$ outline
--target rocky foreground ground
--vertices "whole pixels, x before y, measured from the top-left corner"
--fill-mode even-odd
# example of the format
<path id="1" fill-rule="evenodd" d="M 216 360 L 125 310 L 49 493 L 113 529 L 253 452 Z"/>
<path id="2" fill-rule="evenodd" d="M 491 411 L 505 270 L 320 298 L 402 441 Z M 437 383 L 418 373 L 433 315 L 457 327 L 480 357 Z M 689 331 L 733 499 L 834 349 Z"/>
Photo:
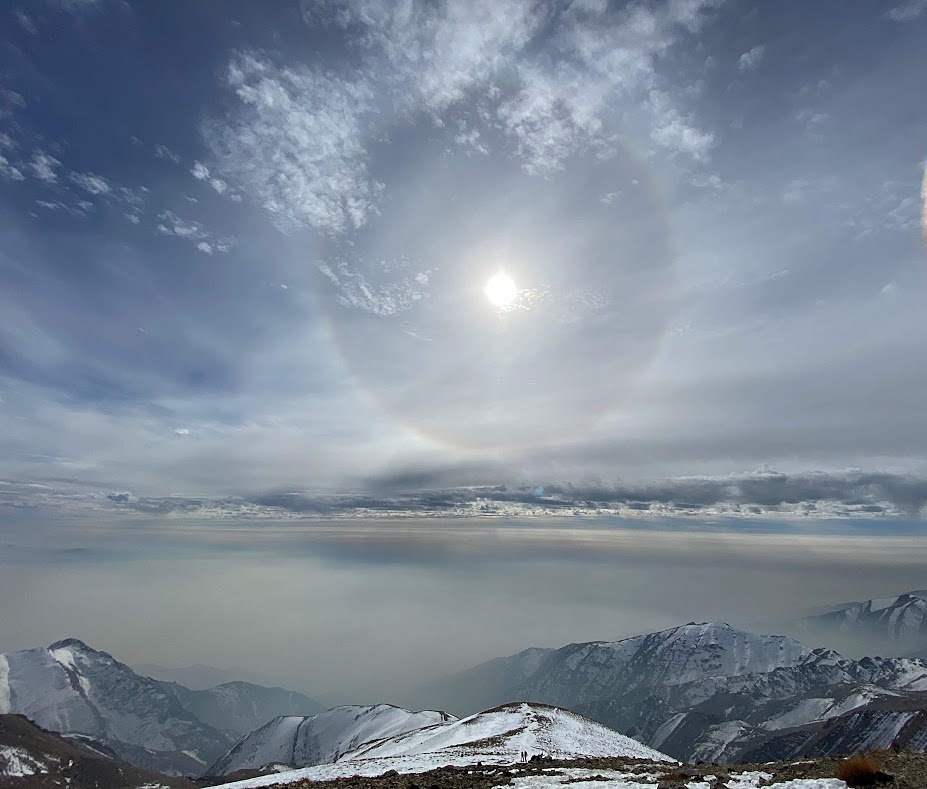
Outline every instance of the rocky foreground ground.
<path id="1" fill-rule="evenodd" d="M 783 785 L 789 789 L 843 789 L 846 784 L 835 778 L 845 760 L 840 758 L 732 765 L 703 764 L 676 766 L 623 758 L 597 758 L 572 760 L 538 760 L 509 767 L 491 766 L 445 767 L 418 774 L 388 774 L 378 777 L 352 777 L 323 782 L 303 781 L 286 785 L 288 789 L 440 789 L 490 789 L 509 785 L 515 789 L 541 789 L 552 786 L 563 786 L 572 789 L 754 789 Z M 927 789 L 927 754 L 880 752 L 871 757 L 878 765 L 878 773 L 867 783 L 850 782 L 849 786 L 881 786 L 887 789 Z"/>

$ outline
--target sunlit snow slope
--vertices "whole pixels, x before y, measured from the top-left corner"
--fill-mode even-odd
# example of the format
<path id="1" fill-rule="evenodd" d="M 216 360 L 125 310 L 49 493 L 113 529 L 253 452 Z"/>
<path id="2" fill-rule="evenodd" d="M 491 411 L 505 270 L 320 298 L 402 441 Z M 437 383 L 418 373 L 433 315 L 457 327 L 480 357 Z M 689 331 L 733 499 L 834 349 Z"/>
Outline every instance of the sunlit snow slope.
<path id="1" fill-rule="evenodd" d="M 420 773 L 445 765 L 510 764 L 519 761 L 521 752 L 561 759 L 585 757 L 627 757 L 645 760 L 672 762 L 671 758 L 575 713 L 543 705 L 517 703 L 506 705 L 462 719 L 439 724 L 397 736 L 369 743 L 345 755 L 334 764 L 317 766 L 224 785 L 237 788 L 282 785 L 305 779 L 326 780 L 357 775 L 374 776 L 393 770 L 402 773 Z"/>

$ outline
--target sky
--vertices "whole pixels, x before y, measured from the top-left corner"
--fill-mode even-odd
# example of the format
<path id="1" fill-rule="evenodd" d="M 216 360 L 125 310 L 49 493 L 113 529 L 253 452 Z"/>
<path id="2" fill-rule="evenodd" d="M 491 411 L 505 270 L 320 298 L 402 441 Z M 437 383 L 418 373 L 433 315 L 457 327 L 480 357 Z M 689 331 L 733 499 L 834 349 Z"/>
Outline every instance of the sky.
<path id="1" fill-rule="evenodd" d="M 280 590 L 333 598 L 334 620 L 301 622 L 294 641 L 349 639 L 360 656 L 377 645 L 345 636 L 337 622 L 356 618 L 358 586 L 378 586 L 405 623 L 461 618 L 468 595 L 509 600 L 517 624 L 498 616 L 465 648 L 445 638 L 428 663 L 480 659 L 539 640 L 607 637 L 717 614 L 754 622 L 798 607 L 925 587 L 885 545 L 917 546 L 927 512 L 926 215 L 925 0 L 787 0 L 759 5 L 737 0 L 402 0 L 307 0 L 137 3 L 118 0 L 20 0 L 0 8 L 0 528 L 1 650 L 54 640 L 68 623 L 139 662 L 253 664 L 256 648 L 206 636 L 176 607 L 182 591 L 218 626 L 234 620 L 228 579 L 250 574 L 257 608 L 279 609 Z M 710 535 L 717 553 L 698 552 L 670 589 L 637 578 L 635 598 L 662 600 L 616 610 L 602 606 L 621 591 L 578 535 L 575 557 L 567 537 L 588 528 L 667 546 L 660 574 L 672 573 L 678 546 Z M 791 541 L 781 551 L 783 577 L 805 579 L 775 607 L 749 595 L 763 616 L 717 601 L 709 568 L 719 557 L 762 556 L 765 534 Z M 507 573 L 488 559 L 492 580 L 474 592 L 465 556 L 489 556 L 506 528 L 545 548 Z M 589 576 L 563 592 L 561 624 L 538 632 L 541 607 L 538 580 L 589 563 Z M 159 599 L 175 611 L 159 624 L 174 648 L 125 629 L 133 611 Z M 348 688 L 362 663 L 335 650 L 315 685 Z M 428 650 L 421 626 L 395 650 L 397 663 Z M 882 556 L 851 589 L 853 555 Z M 426 669 L 423 660 L 397 668 L 397 684 Z M 276 677 L 300 674 L 293 656 L 273 669 Z M 820 562 L 808 579 L 806 550 Z"/>

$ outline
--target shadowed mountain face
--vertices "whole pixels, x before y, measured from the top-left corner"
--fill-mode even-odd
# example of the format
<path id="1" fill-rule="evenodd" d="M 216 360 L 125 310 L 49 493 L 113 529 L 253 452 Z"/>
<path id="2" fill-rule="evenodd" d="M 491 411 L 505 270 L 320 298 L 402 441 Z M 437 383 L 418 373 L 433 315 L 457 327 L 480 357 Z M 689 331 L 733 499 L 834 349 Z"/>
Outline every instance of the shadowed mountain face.
<path id="1" fill-rule="evenodd" d="M 868 658 L 853 662 L 830 650 L 813 650 L 784 636 L 761 636 L 740 631 L 723 624 L 690 625 L 619 641 L 569 645 L 557 650 L 527 651 L 511 657 L 495 660 L 428 687 L 437 700 L 460 703 L 469 691 L 482 703 L 488 687 L 502 698 L 517 698 L 561 706 L 578 712 L 680 759 L 734 761 L 779 730 L 835 719 L 883 697 L 920 699 L 927 688 L 927 664 L 919 660 Z"/>
<path id="2" fill-rule="evenodd" d="M 181 705 L 205 723 L 218 729 L 233 732 L 239 735 L 247 734 L 268 721 L 280 716 L 298 715 L 302 716 L 318 714 L 324 710 L 323 706 L 305 695 L 279 687 L 270 688 L 245 682 L 233 682 L 202 690 L 192 690 L 177 683 L 165 682 L 161 686 L 179 701 Z"/>
<path id="3" fill-rule="evenodd" d="M 43 729 L 20 715 L 0 715 L 0 784 L 21 787 L 25 789 L 42 789 L 66 785 L 75 789 L 106 787 L 146 788 L 161 787 L 169 789 L 195 786 L 190 781 L 134 767 L 121 760 L 98 743 L 66 738 Z"/>
<path id="4" fill-rule="evenodd" d="M 138 663 L 131 666 L 136 673 L 165 682 L 176 683 L 192 690 L 206 690 L 221 685 L 237 682 L 244 682 L 269 687 L 274 686 L 274 682 L 257 671 L 241 669 L 225 669 L 203 664 L 197 664 L 181 667 L 169 667 L 148 663 Z"/>
<path id="5" fill-rule="evenodd" d="M 164 683 L 138 674 L 106 653 L 96 650 L 76 639 L 66 639 L 48 647 L 0 654 L 0 713 L 20 713 L 47 729 L 67 734 L 81 734 L 106 744 L 120 758 L 140 766 L 178 774 L 199 774 L 234 743 L 236 738 L 282 713 L 298 712 L 302 714 L 317 712 L 320 706 L 307 697 L 279 688 L 264 688 L 246 683 L 232 683 L 203 691 L 193 691 L 173 683 Z"/>
<path id="6" fill-rule="evenodd" d="M 825 612 L 804 617 L 797 622 L 799 631 L 811 639 L 842 649 L 861 651 L 867 654 L 923 656 L 927 654 L 927 590 L 916 590 L 892 597 L 840 604 Z"/>

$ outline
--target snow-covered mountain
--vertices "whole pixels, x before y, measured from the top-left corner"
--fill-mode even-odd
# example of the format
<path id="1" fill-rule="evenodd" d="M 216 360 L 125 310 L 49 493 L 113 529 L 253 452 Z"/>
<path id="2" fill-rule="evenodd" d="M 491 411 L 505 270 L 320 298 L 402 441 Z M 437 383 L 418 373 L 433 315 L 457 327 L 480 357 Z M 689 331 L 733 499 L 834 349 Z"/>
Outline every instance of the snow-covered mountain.
<path id="1" fill-rule="evenodd" d="M 470 682 L 485 683 L 504 699 L 521 698 L 571 709 L 681 759 L 733 761 L 776 730 L 836 719 L 881 697 L 914 697 L 927 689 L 927 664 L 920 660 L 868 658 L 853 662 L 830 650 L 813 650 L 790 638 L 750 634 L 723 624 L 691 624 L 616 642 L 576 644 L 540 653 L 527 652 L 490 662 L 448 680 L 444 691 L 460 699 Z M 506 686 L 509 677 L 523 677 L 516 683 Z M 435 696 L 441 700 L 441 688 L 435 687 Z M 482 692 L 479 684 L 471 689 L 474 694 Z"/>
<path id="2" fill-rule="evenodd" d="M 66 639 L 47 647 L 0 654 L 0 713 L 20 713 L 45 729 L 63 733 L 79 733 L 103 742 L 124 759 L 133 764 L 166 772 L 197 773 L 229 747 L 234 737 L 201 721 L 156 681 L 139 675 L 106 653 L 95 650 L 76 639 Z"/>
<path id="3" fill-rule="evenodd" d="M 763 672 L 800 662 L 812 650 L 797 641 L 783 636 L 763 636 L 737 630 L 726 624 L 691 624 L 611 642 L 595 642 L 571 644 L 558 649 L 529 649 L 509 657 L 495 659 L 425 687 L 437 705 L 467 714 L 474 712 L 473 704 L 496 705 L 516 697 L 576 709 L 594 706 L 619 694 L 646 694 L 646 688 L 681 684 L 705 676 L 733 676 Z"/>
<path id="4" fill-rule="evenodd" d="M 217 776 L 227 775 L 245 769 L 257 769 L 273 764 L 304 767 L 334 762 L 344 754 L 371 740 L 378 740 L 457 719 L 445 713 L 434 711 L 414 712 L 387 704 L 370 706 L 340 706 L 314 716 L 292 716 L 278 717 L 244 737 L 207 769 L 207 774 Z"/>
<path id="5" fill-rule="evenodd" d="M 897 655 L 927 648 L 927 590 L 916 590 L 892 597 L 843 604 L 830 611 L 802 618 L 797 623 L 800 631 L 819 639 L 839 637 L 850 643 L 854 639 L 885 654 Z"/>
<path id="6" fill-rule="evenodd" d="M 541 755 L 557 759 L 573 759 L 585 757 L 626 757 L 643 761 L 672 762 L 671 758 L 575 713 L 543 705 L 512 703 L 458 720 L 451 720 L 371 742 L 341 756 L 336 762 L 223 785 L 239 789 L 289 784 L 304 780 L 321 781 L 353 776 L 378 776 L 393 770 L 400 774 L 419 773 L 444 766 L 511 765 L 521 760 L 522 751 L 530 756 Z"/>
<path id="7" fill-rule="evenodd" d="M 239 736 L 246 734 L 276 717 L 297 715 L 306 716 L 320 713 L 325 709 L 314 700 L 302 694 L 277 687 L 266 687 L 245 682 L 237 681 L 202 690 L 193 690 L 174 682 L 160 682 L 164 690 L 175 697 L 181 705 L 205 723 L 217 729 L 230 731 Z"/>

